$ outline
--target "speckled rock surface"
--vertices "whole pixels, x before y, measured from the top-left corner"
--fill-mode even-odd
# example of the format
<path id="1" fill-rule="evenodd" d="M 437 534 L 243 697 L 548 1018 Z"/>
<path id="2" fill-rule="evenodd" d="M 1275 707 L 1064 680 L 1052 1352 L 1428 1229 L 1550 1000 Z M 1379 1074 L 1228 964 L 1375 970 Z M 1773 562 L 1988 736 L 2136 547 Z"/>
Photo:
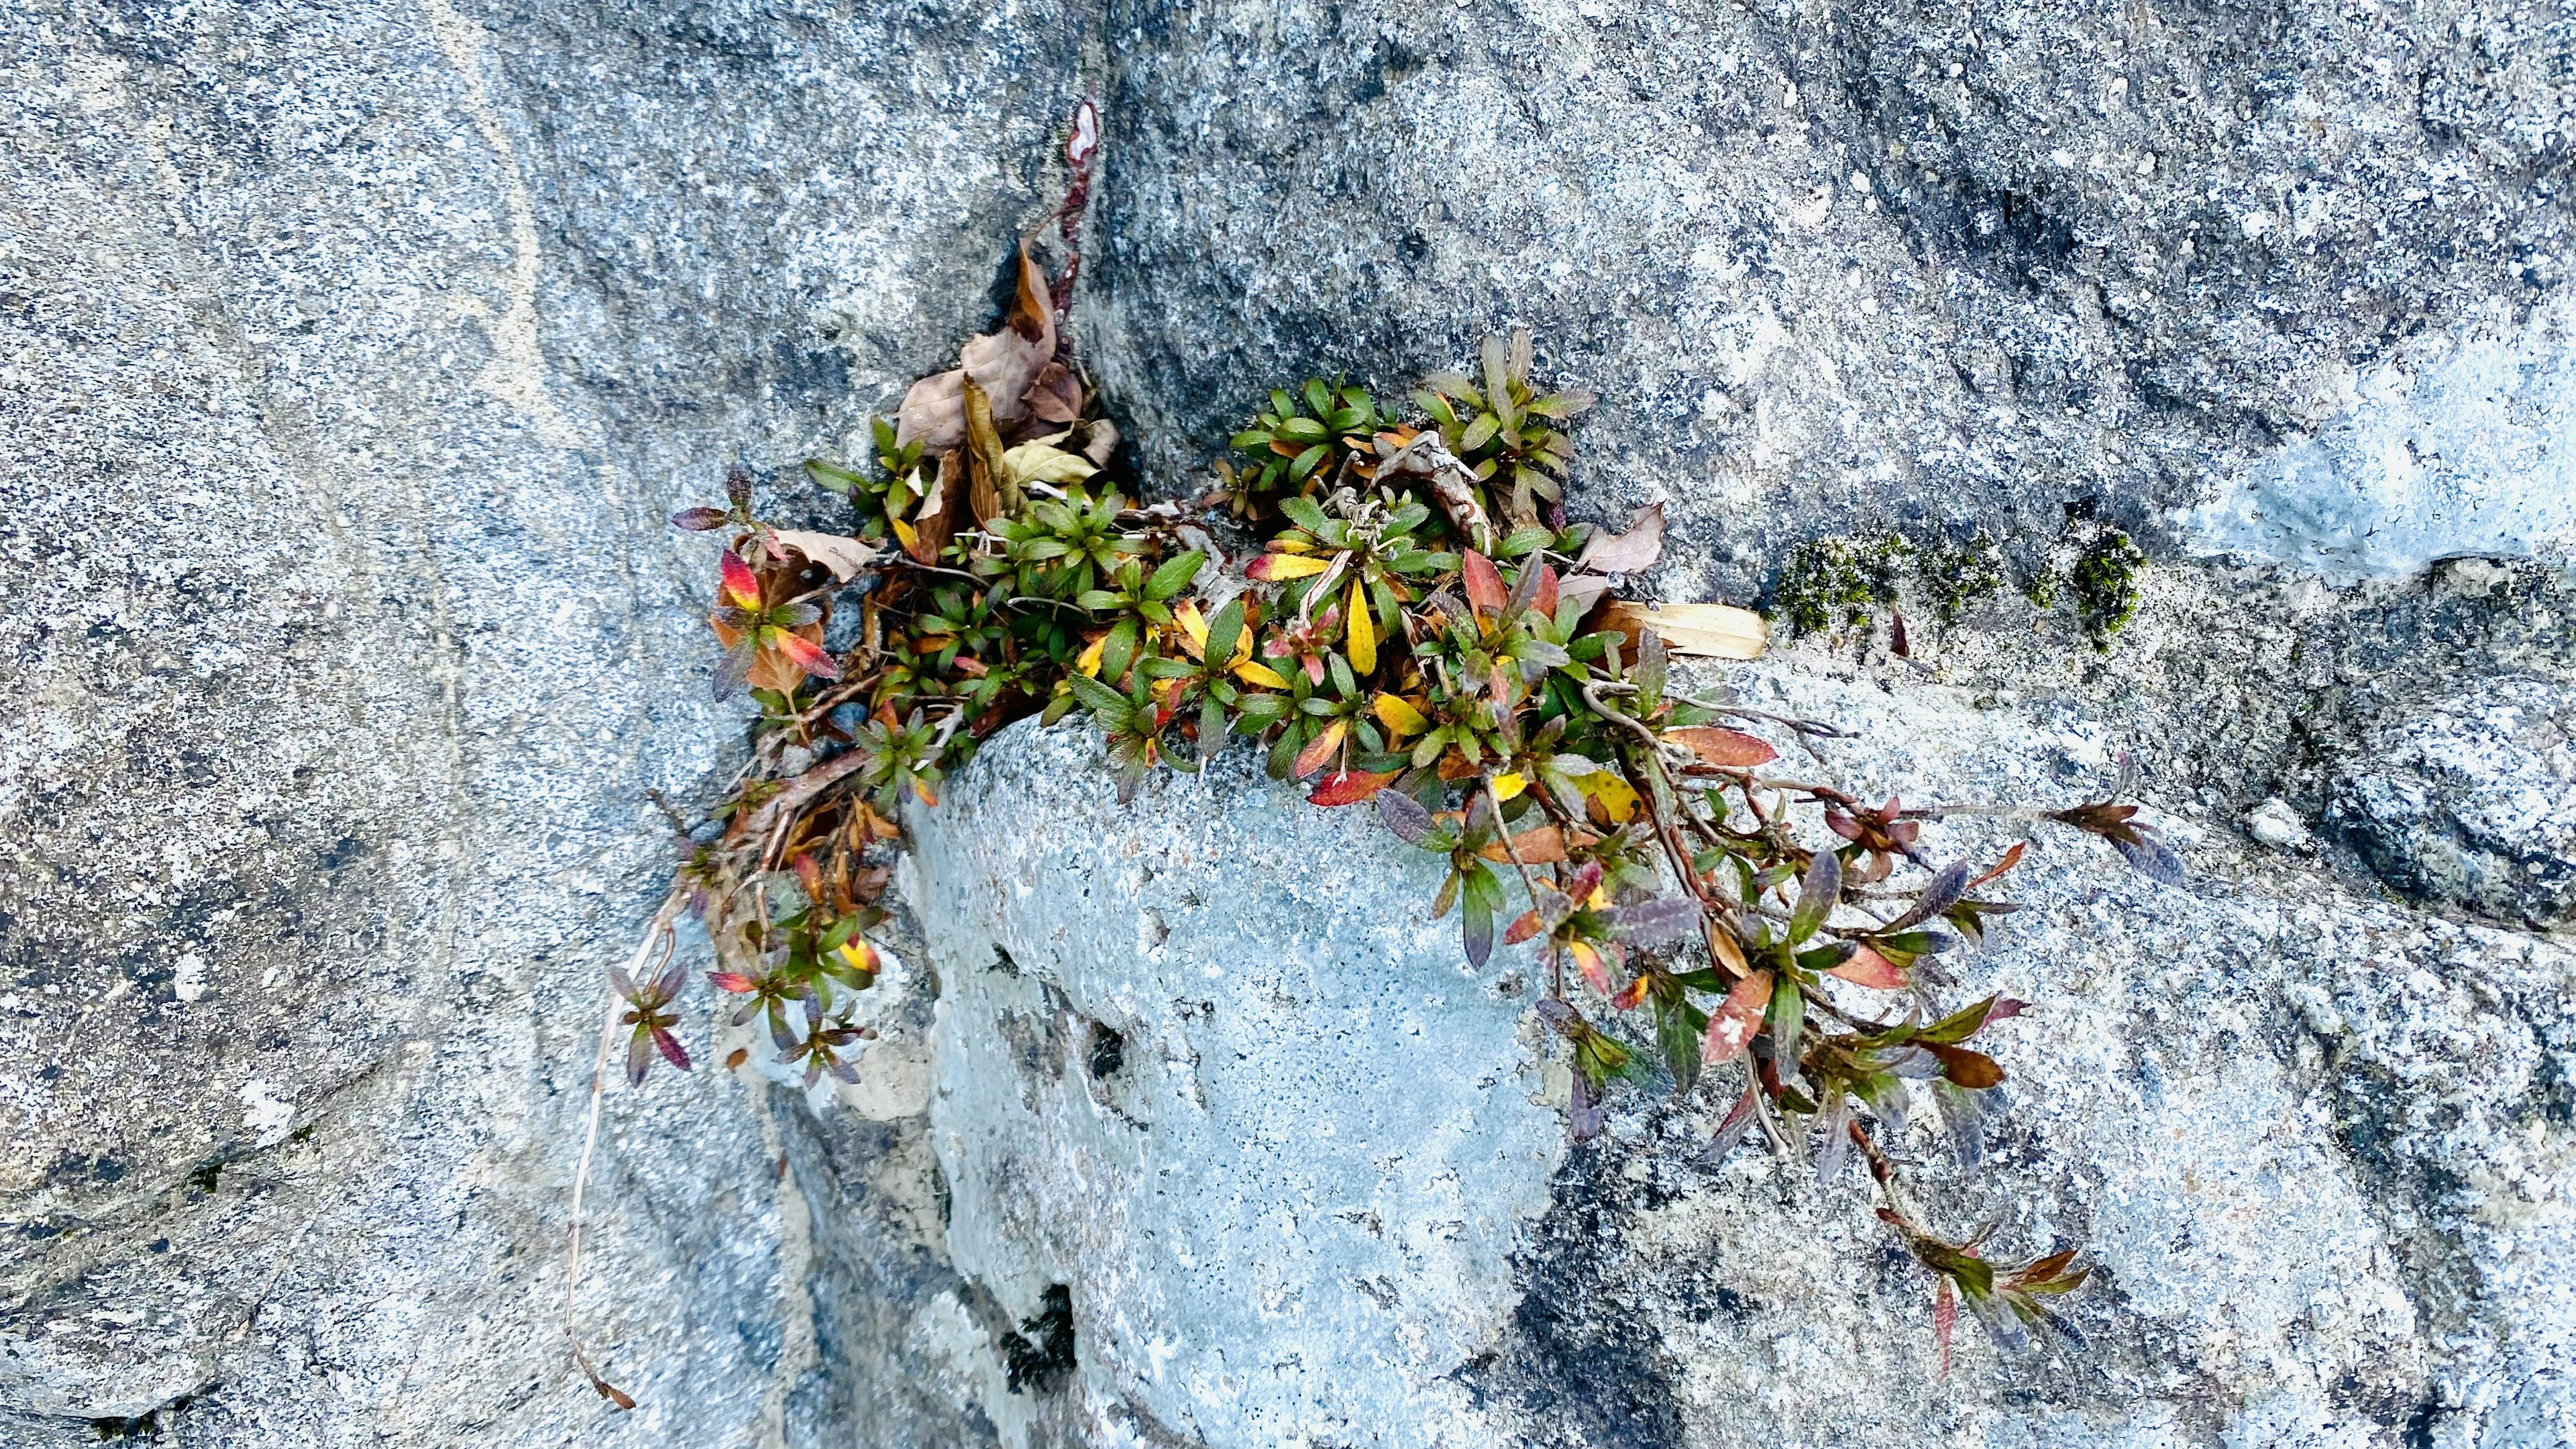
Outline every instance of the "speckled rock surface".
<path id="1" fill-rule="evenodd" d="M 0 16 L 0 691 L 0 1443 L 282 1445 L 1834 1444 L 2547 1446 L 2570 1442 L 2571 1007 L 2563 821 L 2576 614 L 2567 557 L 2567 25 L 2529 7 L 1590 4 L 837 6 L 460 0 L 308 8 L 43 2 Z M 1971 975 L 2053 1004 L 2007 1028 L 2017 1083 L 1988 1178 L 1943 1188 L 1942 1222 L 2096 1251 L 2083 1351 L 2006 1363 L 1965 1330 L 1959 1374 L 1932 1384 L 1924 1286 L 1867 1216 L 1857 1177 L 1820 1188 L 1752 1154 L 1704 1165 L 1705 1103 L 1625 1097 L 1608 1142 L 1562 1156 L 1524 1003 L 1444 962 L 1441 930 L 1353 908 L 1426 895 L 1363 824 L 1288 807 L 1235 761 L 1115 809 L 1069 735 L 1018 733 L 979 762 L 929 834 L 865 1086 L 807 1100 L 705 1072 L 609 1099 L 585 1334 L 642 1409 L 611 1415 L 564 1361 L 560 1248 L 605 964 L 627 949 L 669 860 L 647 787 L 702 800 L 722 777 L 738 722 L 702 702 L 704 549 L 661 526 L 737 456 L 765 470 L 830 447 L 992 316 L 1010 237 L 1052 203 L 1055 126 L 1088 93 L 1108 127 L 1076 332 L 1156 484 L 1188 483 L 1258 388 L 1313 368 L 1396 388 L 1511 322 L 1537 328 L 1543 370 L 1601 392 L 1574 487 L 1580 516 L 1667 499 L 1673 546 L 1645 593 L 1750 600 L 1791 543 L 1824 534 L 1994 532 L 2018 574 L 2104 519 L 2147 544 L 2137 618 L 2106 648 L 2008 588 L 1943 618 L 1937 576 L 1904 581 L 1913 658 L 1869 630 L 1803 643 L 1739 683 L 1891 736 L 1822 765 L 1875 788 L 2074 797 L 2133 754 L 2196 872 L 2175 894 L 2061 843 L 2030 869 L 2018 928 Z M 1219 849 L 1271 864 L 1189 901 Z"/>
<path id="2" fill-rule="evenodd" d="M 1454 1373 L 1498 1334 L 1521 1296 L 1510 1265 L 1563 1150 L 1562 1114 L 1543 1104 L 1523 978 L 1464 968 L 1453 921 L 1423 920 L 1441 873 L 1428 855 L 1405 860 L 1360 812 L 1321 813 L 1239 751 L 1205 777 L 1163 776 L 1123 807 L 1096 768 L 1097 743 L 1085 726 L 1021 727 L 970 769 L 937 810 L 916 812 L 915 899 L 942 983 L 931 1136 L 948 1184 L 950 1258 L 1016 1318 L 1037 1316 L 1050 1286 L 1068 1287 L 1080 1371 L 1060 1412 L 1085 1442 L 1296 1443 L 1475 1445 L 1498 1433 Z M 1013 1446 L 1044 1442 L 1027 1421 L 1045 1409 L 1025 1392 L 990 1409 Z"/>
<path id="3" fill-rule="evenodd" d="M 2006 992 L 2041 1004 L 1997 1033 L 2013 1081 L 1978 1173 L 1946 1167 L 1930 1112 L 1904 1144 L 1935 1222 L 1961 1235 L 1992 1219 L 1999 1256 L 2084 1245 L 2100 1277 L 2071 1310 L 2084 1344 L 2013 1359 L 1963 1326 L 1954 1378 L 1935 1380 L 1928 1283 L 1876 1221 L 1857 1166 L 1829 1184 L 1749 1147 L 1714 1165 L 1701 1154 L 1726 1094 L 1623 1093 L 1609 1136 L 1564 1158 L 1533 1117 L 1532 1038 L 1509 1035 L 1526 953 L 1506 949 L 1481 979 L 1462 975 L 1422 917 L 1434 881 L 1359 813 L 1289 809 L 1243 758 L 1150 785 L 1131 810 L 1084 772 L 1088 742 L 1021 725 L 990 748 L 921 829 L 916 892 L 943 977 L 932 1137 L 950 1185 L 949 1253 L 1016 1316 L 1034 1315 L 1046 1285 L 1070 1286 L 1078 1374 L 1052 1391 L 990 1397 L 1005 1443 L 1450 1444 L 2558 1445 L 2576 1432 L 2576 1130 L 2576 953 L 2535 936 L 2453 922 L 2331 886 L 2236 837 L 2200 806 L 2157 816 L 2191 865 L 2187 890 L 2153 886 L 2084 840 L 2042 836 L 1999 945 L 1957 962 L 1962 993 Z M 1942 685 L 1825 678 L 1796 662 L 1735 673 L 1748 701 L 1864 730 L 1811 768 L 1846 789 L 1918 799 L 2080 801 L 2109 787 L 2115 742 L 2081 707 L 1997 707 Z M 2013 830 L 1987 822 L 1927 833 L 1934 855 L 1998 853 Z M 1461 1189 L 1482 1215 L 1443 1234 Z M 1104 1027 L 1123 1041 L 1107 1070 L 1093 1045 Z"/>
<path id="4" fill-rule="evenodd" d="M 861 422 L 876 393 L 934 364 L 973 320 L 1011 234 L 1042 201 L 1053 133 L 1078 86 L 1077 31 L 1058 8 L 916 8 L 885 18 L 727 6 L 427 4 L 318 7 L 12 5 L 0 25 L 0 543 L 14 585 L 0 619 L 0 1215 L 0 1443 L 54 1446 L 132 1431 L 199 1445 L 780 1443 L 792 1387 L 835 1372 L 800 1305 L 814 1241 L 788 1231 L 760 1100 L 709 1072 L 612 1099 L 595 1205 L 588 1338 L 644 1408 L 618 1417 L 574 1377 L 561 1347 L 562 1232 L 607 964 L 630 948 L 670 859 L 648 786 L 695 797 L 736 735 L 702 684 L 703 545 L 671 534 L 661 516 L 713 492 L 728 458 L 779 466 Z"/>
<path id="5" fill-rule="evenodd" d="M 2397 519 L 2459 552 L 2516 552 L 2532 531 L 2565 535 L 2559 461 L 2534 470 L 2502 432 L 2483 455 L 2424 460 L 2421 497 L 2332 432 L 2375 392 L 2403 407 L 2410 373 L 2474 408 L 2497 387 L 2550 403 L 2564 339 L 2523 319 L 2567 268 L 2570 196 L 2555 161 L 2569 118 L 2564 19 L 2516 5 L 1739 4 L 1713 0 L 1634 6 L 1543 0 L 1410 6 L 1114 4 L 1107 32 L 1118 52 L 1097 321 L 1107 379 L 1138 410 L 1156 467 L 1189 475 L 1276 377 L 1315 367 L 1401 387 L 1506 321 L 1534 327 L 1544 367 L 1604 395 L 1586 447 L 1618 461 L 1583 497 L 1604 518 L 1635 497 L 1668 496 L 1684 551 L 1663 575 L 1674 597 L 1753 594 L 1789 542 L 1861 526 L 1987 526 L 2029 548 L 2057 533 L 2067 504 L 2093 504 L 2135 529 L 2274 458 L 2283 440 L 2319 434 L 2344 469 L 2275 488 L 2305 510 L 2216 545 L 2302 559 Z M 2433 516 L 2484 491 L 2486 524 Z M 2388 438 L 2407 425 L 2373 413 L 2361 431 Z"/>

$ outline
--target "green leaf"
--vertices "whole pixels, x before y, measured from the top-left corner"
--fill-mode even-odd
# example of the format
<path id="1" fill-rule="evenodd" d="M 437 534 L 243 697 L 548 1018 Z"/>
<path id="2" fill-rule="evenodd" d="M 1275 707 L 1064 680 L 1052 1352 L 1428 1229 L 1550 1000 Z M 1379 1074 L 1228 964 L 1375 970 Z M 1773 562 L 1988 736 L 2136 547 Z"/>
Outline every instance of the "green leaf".
<path id="1" fill-rule="evenodd" d="M 1315 470 L 1329 453 L 1329 444 L 1317 444 L 1298 455 L 1291 466 L 1290 473 L 1294 480 L 1302 481 Z"/>
<path id="2" fill-rule="evenodd" d="M 1466 429 L 1459 442 L 1457 451 L 1462 454 L 1473 453 L 1492 440 L 1499 428 L 1499 421 L 1492 413 L 1481 413 Z"/>
<path id="3" fill-rule="evenodd" d="M 1828 849 L 1816 853 L 1802 883 L 1801 894 L 1789 925 L 1788 939 L 1793 943 L 1802 943 L 1815 934 L 1838 903 L 1842 884 L 1842 872 L 1838 855 Z"/>
<path id="4" fill-rule="evenodd" d="M 1304 386 L 1303 395 L 1309 411 L 1320 418 L 1330 410 L 1332 400 L 1330 390 L 1321 379 L 1309 379 Z"/>
<path id="5" fill-rule="evenodd" d="M 1205 653 L 1206 664 L 1212 669 L 1223 669 L 1230 664 L 1240 639 L 1245 619 L 1245 610 L 1241 598 L 1237 597 L 1222 607 L 1209 622 Z"/>
<path id="6" fill-rule="evenodd" d="M 1299 496 L 1281 500 L 1280 512 L 1310 534 L 1320 537 L 1325 533 L 1329 521 L 1319 506 L 1310 498 Z"/>
<path id="7" fill-rule="evenodd" d="M 1114 627 L 1104 643 L 1101 659 L 1101 678 L 1113 681 L 1125 675 L 1134 657 L 1137 646 L 1137 630 L 1133 620 L 1126 620 Z"/>
<path id="8" fill-rule="evenodd" d="M 1106 721 L 1124 719 L 1128 711 L 1128 701 L 1119 692 L 1091 677 L 1077 673 L 1068 677 L 1068 683 L 1083 705 Z"/>
<path id="9" fill-rule="evenodd" d="M 1803 993 L 1794 979 L 1785 976 L 1776 983 L 1768 1008 L 1766 1025 L 1772 1040 L 1775 1061 L 1784 1080 L 1795 1074 L 1805 1011 Z"/>
<path id="10" fill-rule="evenodd" d="M 1658 993 L 1654 998 L 1657 1017 L 1657 1046 L 1674 1078 L 1676 1095 L 1684 1095 L 1691 1091 L 1698 1078 L 1702 1063 L 1700 1033 L 1693 1023 L 1686 1002 L 1678 996 L 1668 1001 Z"/>
<path id="11" fill-rule="evenodd" d="M 1297 443 L 1315 443 L 1323 441 L 1328 437 L 1328 431 L 1323 423 L 1315 419 L 1299 416 L 1283 417 L 1276 434 L 1284 440 Z"/>
<path id="12" fill-rule="evenodd" d="M 1205 561 L 1205 554 L 1193 549 L 1169 559 L 1155 569 L 1145 586 L 1145 597 L 1156 602 L 1168 600 L 1189 584 Z"/>

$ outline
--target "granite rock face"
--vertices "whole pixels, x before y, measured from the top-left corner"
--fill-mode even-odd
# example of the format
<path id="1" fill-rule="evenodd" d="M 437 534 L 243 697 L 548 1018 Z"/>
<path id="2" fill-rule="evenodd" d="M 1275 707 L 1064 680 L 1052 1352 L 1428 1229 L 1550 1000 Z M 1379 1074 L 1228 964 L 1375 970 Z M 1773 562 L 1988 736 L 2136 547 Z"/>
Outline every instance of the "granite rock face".
<path id="1" fill-rule="evenodd" d="M 2141 529 L 2251 468 L 2278 470 L 2282 440 L 2317 435 L 2333 454 L 2338 420 L 2420 375 L 2438 417 L 2517 391 L 2554 409 L 2566 346 L 2555 325 L 2524 325 L 2567 265 L 2570 196 L 2554 160 L 2569 118 L 2565 22 L 2513 6 L 2167 6 L 1673 3 L 1639 7 L 1559 1 L 1405 7 L 1136 4 L 1112 8 L 1119 58 L 1097 319 L 1106 376 L 1138 412 L 1157 469 L 1192 474 L 1272 380 L 1313 368 L 1400 388 L 1507 320 L 1535 328 L 1544 369 L 1612 399 L 1589 423 L 1586 510 L 1611 518 L 1632 498 L 1667 497 L 1686 550 L 1659 579 L 1674 597 L 1751 596 L 1788 542 L 1865 527 L 1988 528 L 2019 550 L 2046 542 L 2075 504 Z M 2395 521 L 2458 552 L 2508 552 L 2565 533 L 2562 443 L 2504 432 L 2480 456 L 2423 457 L 2424 494 L 2412 500 L 2373 455 L 2271 485 L 2291 507 L 2238 504 L 2270 520 L 2250 536 L 2185 521 L 2195 542 L 2309 562 Z M 2394 533 L 2358 566 L 2420 568 Z"/>
<path id="2" fill-rule="evenodd" d="M 0 1442 L 72 1445 L 131 1430 L 203 1445 L 777 1443 L 793 1386 L 823 1373 L 802 1279 L 818 1243 L 789 1231 L 760 1100 L 706 1072 L 612 1099 L 593 1205 L 586 1338 L 643 1409 L 616 1416 L 573 1375 L 562 1348 L 563 1230 L 601 1006 L 600 971 L 631 948 L 671 857 L 647 787 L 698 797 L 737 730 L 702 684 L 704 549 L 660 520 L 715 491 L 727 459 L 788 465 L 861 423 L 876 393 L 935 364 L 980 310 L 1010 235 L 1043 200 L 1055 128 L 1079 87 L 1078 31 L 1063 11 L 916 8 L 884 19 L 717 6 L 480 7 L 429 3 L 330 7 L 13 5 L 0 29 L 0 552 L 14 576 L 0 641 L 0 1331 Z"/>
<path id="3" fill-rule="evenodd" d="M 2559 1444 L 2576 1431 L 2576 1129 L 2576 954 L 2538 937 L 2446 920 L 2331 886 L 2232 835 L 2201 806 L 2157 817 L 2191 866 L 2187 889 L 2155 887 L 2091 842 L 2041 836 L 2000 943 L 1954 963 L 1963 996 L 2002 991 L 2040 1004 L 1998 1033 L 2013 1080 L 1977 1173 L 1947 1168 L 1928 1107 L 1900 1150 L 1923 1165 L 1922 1202 L 1952 1232 L 1995 1221 L 1999 1256 L 2084 1245 L 2101 1277 L 2072 1310 L 2084 1344 L 2013 1358 L 1963 1327 L 1954 1378 L 1935 1379 L 1929 1286 L 1876 1221 L 1857 1165 L 1830 1182 L 1748 1147 L 1717 1163 L 1703 1155 L 1727 1092 L 1622 1094 L 1607 1138 L 1564 1154 L 1524 982 L 1536 962 L 1515 948 L 1472 977 L 1423 918 L 1434 881 L 1361 811 L 1313 811 L 1230 755 L 1204 778 L 1167 777 L 1123 808 L 1088 770 L 1089 740 L 1020 725 L 989 748 L 920 830 L 915 893 L 942 979 L 932 1137 L 950 1189 L 949 1253 L 1015 1316 L 1037 1316 L 1047 1287 L 1068 1287 L 1076 1368 L 1059 1384 L 985 1393 L 1005 1443 L 1668 1444 Z M 1734 672 L 1746 702 L 1862 730 L 1812 768 L 1844 789 L 1916 799 L 2073 801 L 2099 796 L 2116 770 L 2109 731 L 2077 709 L 1980 706 L 1966 689 L 1825 679 L 1796 662 Z M 1934 855 L 1996 855 L 2016 832 L 1984 822 L 1927 833 Z"/>
<path id="4" fill-rule="evenodd" d="M 0 554 L 17 574 L 0 632 L 0 1442 L 461 1445 L 1987 1444 L 2537 1446 L 2571 1442 L 2576 1169 L 2567 732 L 2576 629 L 2566 558 L 2568 28 L 2528 7 L 1175 4 L 147 6 L 63 0 L 0 20 Z M 1966 1329 L 1955 1377 L 1932 1380 L 1926 1291 L 1844 1180 L 1745 1153 L 1707 1163 L 1708 1098 L 1622 1097 L 1607 1140 L 1568 1152 L 1556 1127 L 1564 1086 L 1513 971 L 1460 972 L 1415 863 L 1361 820 L 1309 810 L 1234 758 L 1115 806 L 1074 729 L 1006 735 L 924 819 L 864 1087 L 804 1096 L 709 1070 L 610 1095 L 591 1201 L 583 1338 L 642 1408 L 613 1414 L 565 1361 L 561 1248 L 607 966 L 630 949 L 672 858 L 649 788 L 702 804 L 727 774 L 740 719 L 703 702 L 705 547 L 662 526 L 737 457 L 766 472 L 831 449 L 993 316 L 1010 240 L 1054 204 L 1057 126 L 1088 93 L 1108 126 L 1074 328 L 1157 486 L 1187 486 L 1259 389 L 1313 369 L 1395 390 L 1506 323 L 1536 328 L 1543 372 L 1601 392 L 1573 492 L 1582 517 L 1662 498 L 1676 522 L 1652 596 L 1751 600 L 1798 540 L 1897 528 L 1924 542 L 1988 529 L 2019 568 L 2105 520 L 2150 545 L 2137 620 L 2106 648 L 2007 592 L 1936 626 L 1931 577 L 1905 583 L 1913 658 L 1860 634 L 1802 644 L 1730 684 L 1872 732 L 1819 765 L 1857 788 L 2074 801 L 2135 763 L 2194 871 L 2177 893 L 2058 840 L 2027 867 L 2024 916 L 1965 976 L 2049 1004 L 2007 1028 L 2014 1097 L 1976 1180 L 1935 1179 L 1945 1226 L 1996 1219 L 2008 1250 L 2084 1242 L 2105 1270 L 2076 1310 L 2087 1348 L 2007 1361 Z"/>

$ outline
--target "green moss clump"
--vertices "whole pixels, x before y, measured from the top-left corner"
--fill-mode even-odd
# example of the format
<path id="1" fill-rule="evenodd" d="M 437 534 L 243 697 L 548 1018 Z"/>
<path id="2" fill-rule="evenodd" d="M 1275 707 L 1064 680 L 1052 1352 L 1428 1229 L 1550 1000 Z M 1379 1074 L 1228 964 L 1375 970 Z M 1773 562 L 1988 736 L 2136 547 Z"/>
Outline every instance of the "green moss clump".
<path id="1" fill-rule="evenodd" d="M 2004 580 L 2003 557 L 1991 532 L 1981 529 L 1965 541 L 1939 536 L 1923 550 L 1920 572 L 1921 581 L 1941 624 L 1953 624 L 1970 608 L 2000 593 Z"/>
<path id="2" fill-rule="evenodd" d="M 1873 538 L 1831 537 L 1809 540 L 1793 549 L 1773 589 L 1772 616 L 1785 619 L 1801 634 L 1865 626 L 1872 620 L 1871 604 L 1898 600 L 1900 587 L 1919 557 L 1915 544 L 1899 534 L 1891 531 Z"/>
<path id="3" fill-rule="evenodd" d="M 2124 531 L 2106 528 L 2084 549 L 2071 570 L 2069 580 L 2079 618 L 2097 641 L 2106 641 L 2119 632 L 2135 617 L 2140 597 L 2135 582 L 2136 571 L 2145 561 L 2144 554 Z"/>
<path id="4" fill-rule="evenodd" d="M 1802 634 L 1822 633 L 1840 624 L 1848 626 L 1866 622 L 1873 597 L 1873 579 L 1864 569 L 1850 539 L 1829 537 L 1804 541 L 1791 552 L 1774 587 L 1773 613 Z"/>

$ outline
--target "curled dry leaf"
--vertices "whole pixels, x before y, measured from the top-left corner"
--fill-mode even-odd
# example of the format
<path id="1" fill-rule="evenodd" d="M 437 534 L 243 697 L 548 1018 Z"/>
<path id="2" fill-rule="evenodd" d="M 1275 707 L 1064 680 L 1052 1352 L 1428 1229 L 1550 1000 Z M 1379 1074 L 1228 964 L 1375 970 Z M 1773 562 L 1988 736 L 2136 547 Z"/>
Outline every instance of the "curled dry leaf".
<path id="1" fill-rule="evenodd" d="M 1106 466 L 1120 442 L 1120 434 L 1115 425 L 1101 418 L 1090 425 L 1086 442 L 1082 452 L 1095 466 Z"/>
<path id="2" fill-rule="evenodd" d="M 1657 503 L 1631 512 L 1625 531 L 1612 535 L 1596 529 L 1575 561 L 1575 567 L 1611 574 L 1631 574 L 1643 571 L 1659 561 L 1665 527 L 1663 504 Z"/>
<path id="3" fill-rule="evenodd" d="M 1626 635 L 1632 647 L 1641 631 L 1649 629 L 1664 639 L 1670 652 L 1676 655 L 1733 659 L 1759 658 L 1767 642 L 1767 625 L 1760 615 L 1735 606 L 1708 604 L 1650 605 L 1614 600 L 1604 608 L 1601 627 Z"/>
<path id="4" fill-rule="evenodd" d="M 771 538 L 777 543 L 797 552 L 810 562 L 828 569 L 837 581 L 847 583 L 880 555 L 881 549 L 855 538 L 811 531 L 773 530 Z"/>

